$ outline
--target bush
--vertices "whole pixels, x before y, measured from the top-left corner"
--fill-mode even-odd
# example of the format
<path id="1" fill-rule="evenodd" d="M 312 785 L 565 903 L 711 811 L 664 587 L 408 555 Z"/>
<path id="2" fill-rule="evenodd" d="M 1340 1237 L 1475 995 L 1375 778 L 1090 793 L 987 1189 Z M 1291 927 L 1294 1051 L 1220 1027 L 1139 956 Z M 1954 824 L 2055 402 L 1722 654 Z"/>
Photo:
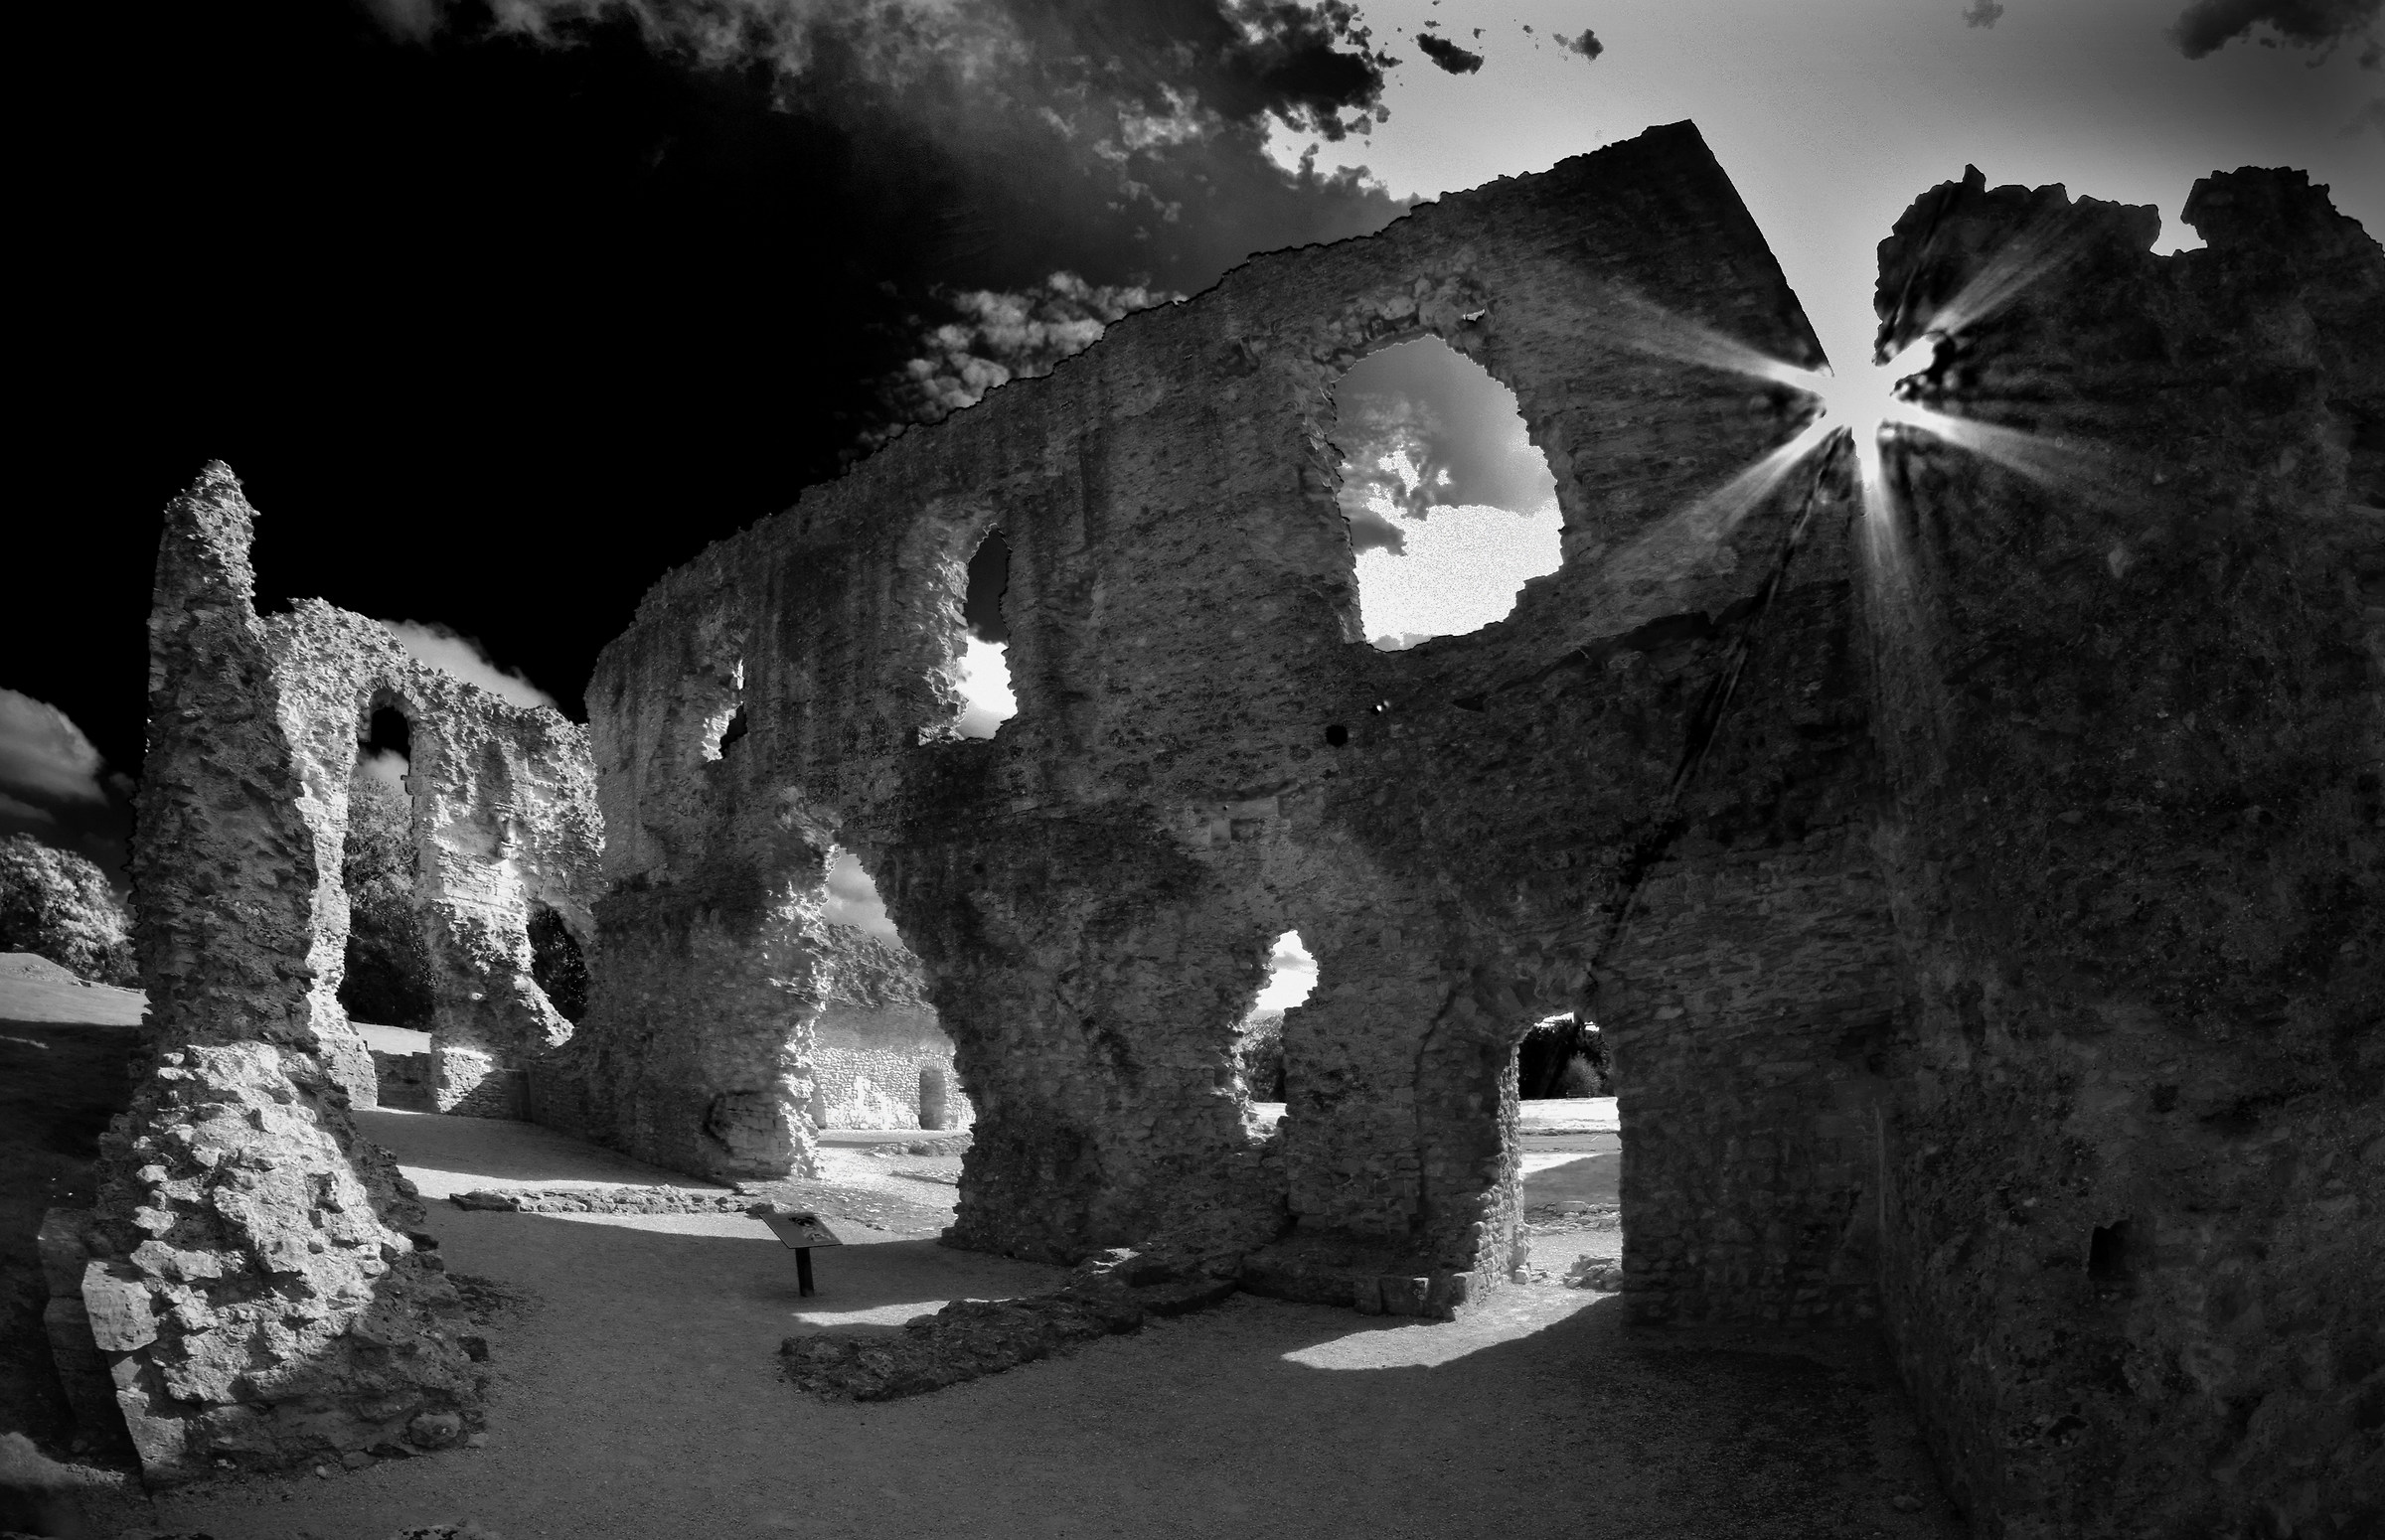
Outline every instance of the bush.
<path id="1" fill-rule="evenodd" d="M 47 846 L 27 833 L 0 840 L 0 951 L 34 952 L 89 980 L 138 988 L 138 972 L 131 945 L 129 917 L 98 867 L 84 857 Z"/>

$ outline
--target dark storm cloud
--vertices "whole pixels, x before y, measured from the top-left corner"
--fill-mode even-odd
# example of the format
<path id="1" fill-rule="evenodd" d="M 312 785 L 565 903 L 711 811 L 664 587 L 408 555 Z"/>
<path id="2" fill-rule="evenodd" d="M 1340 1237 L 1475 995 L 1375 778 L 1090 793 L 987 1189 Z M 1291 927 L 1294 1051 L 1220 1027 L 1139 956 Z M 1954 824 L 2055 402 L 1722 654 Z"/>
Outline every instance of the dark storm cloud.
<path id="1" fill-rule="evenodd" d="M 2200 59 L 2266 23 L 2288 43 L 2300 47 L 2332 47 L 2363 33 L 2377 21 L 2385 0 L 2194 0 L 2173 26 L 2169 35 L 2188 59 Z M 2373 69 L 2379 53 L 2373 42 L 2360 61 Z"/>
<path id="2" fill-rule="evenodd" d="M 452 36 L 525 39 L 566 48 L 588 29 L 632 23 L 652 48 L 706 70 L 773 70 L 784 109 L 853 131 L 874 155 L 941 165 L 947 185 L 947 263 L 996 288 L 1023 289 L 1054 270 L 1078 271 L 1095 283 L 1149 282 L 1176 289 L 1202 287 L 1252 251 L 1372 231 L 1402 208 L 1359 174 L 1286 170 L 1264 152 L 1271 123 L 1330 141 L 1367 130 L 1380 115 L 1384 61 L 1348 0 L 1159 0 L 1127 7 L 1088 7 L 1055 0 L 500 0 L 468 26 L 465 8 L 433 0 L 368 0 L 394 36 L 425 37 L 444 21 Z"/>
<path id="3" fill-rule="evenodd" d="M 2006 6 L 1997 0 L 1973 0 L 1972 6 L 1964 13 L 1964 19 L 1968 27 L 1976 29 L 1992 29 L 2004 14 Z"/>
<path id="4" fill-rule="evenodd" d="M 1420 33 L 1413 40 L 1431 62 L 1444 71 L 1453 75 L 1470 74 L 1480 71 L 1484 62 L 1483 56 L 1472 52 L 1449 40 L 1427 33 Z"/>
<path id="5" fill-rule="evenodd" d="M 1576 38 L 1559 38 L 1566 48 L 1587 60 L 1595 60 L 1603 54 L 1604 46 L 1591 29 L 1586 29 Z"/>

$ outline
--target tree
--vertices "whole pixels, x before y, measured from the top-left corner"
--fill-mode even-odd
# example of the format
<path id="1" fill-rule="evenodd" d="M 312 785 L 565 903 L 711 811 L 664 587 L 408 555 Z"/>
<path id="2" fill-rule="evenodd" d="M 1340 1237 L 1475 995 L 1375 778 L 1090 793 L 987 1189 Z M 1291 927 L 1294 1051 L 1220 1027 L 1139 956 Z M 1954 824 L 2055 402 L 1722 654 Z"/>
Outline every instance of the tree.
<path id="1" fill-rule="evenodd" d="M 128 915 L 98 867 L 84 857 L 47 846 L 28 833 L 0 840 L 0 950 L 39 954 L 86 979 L 135 988 L 139 981 L 130 941 Z"/>

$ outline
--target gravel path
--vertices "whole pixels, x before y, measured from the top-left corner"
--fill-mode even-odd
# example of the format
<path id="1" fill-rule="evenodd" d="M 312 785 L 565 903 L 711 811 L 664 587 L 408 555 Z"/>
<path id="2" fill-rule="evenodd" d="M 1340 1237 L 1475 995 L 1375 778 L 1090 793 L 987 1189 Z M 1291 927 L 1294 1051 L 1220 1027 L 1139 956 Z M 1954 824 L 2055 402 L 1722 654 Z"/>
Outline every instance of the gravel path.
<path id="1" fill-rule="evenodd" d="M 774 1349 L 793 1330 L 881 1330 L 954 1298 L 1020 1294 L 1057 1281 L 1058 1272 L 854 1226 L 856 1244 L 816 1254 L 821 1293 L 798 1299 L 791 1256 L 743 1216 L 602 1216 L 465 1212 L 434 1200 L 430 1222 L 492 1344 L 486 1447 L 298 1478 L 232 1478 L 147 1499 L 99 1495 L 89 1514 L 94 1536 L 208 1533 L 216 1540 L 388 1540 L 406 1525 L 473 1521 L 504 1540 L 801 1535 L 839 1537 L 1399 1537 L 1486 1530 L 1507 1540 L 1694 1537 L 1951 1537 L 1957 1534 L 1867 1335 L 1759 1338 L 1727 1332 L 1627 1330 L 1618 1299 L 1543 1284 L 1512 1289 L 1461 1323 L 1396 1322 L 1240 1296 L 1213 1309 L 916 1400 L 861 1406 L 817 1402 L 779 1380 Z M 525 1125 L 369 1113 L 426 1194 L 436 1186 L 653 1180 L 652 1172 Z M 1545 1222 L 1534 1264 L 1620 1242 L 1609 1213 Z M 833 1185 L 891 1195 L 897 1162 L 837 1150 Z M 1913 1514 L 1890 1505 L 1900 1493 L 1923 1499 Z"/>

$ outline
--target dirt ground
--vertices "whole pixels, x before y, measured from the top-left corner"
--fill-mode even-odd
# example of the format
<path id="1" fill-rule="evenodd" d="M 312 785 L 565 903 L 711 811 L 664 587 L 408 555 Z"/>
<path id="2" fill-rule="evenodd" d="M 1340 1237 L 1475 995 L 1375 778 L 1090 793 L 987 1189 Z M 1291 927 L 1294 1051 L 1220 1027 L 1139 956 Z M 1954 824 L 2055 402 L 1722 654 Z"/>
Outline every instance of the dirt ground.
<path id="1" fill-rule="evenodd" d="M 825 1147 L 823 1181 L 802 1185 L 851 1242 L 816 1254 L 819 1294 L 799 1298 L 792 1256 L 745 1216 L 619 1216 L 461 1211 L 442 1195 L 476 1186 L 686 1181 L 532 1126 L 380 1111 L 359 1119 L 423 1187 L 440 1248 L 490 1341 L 488 1431 L 480 1448 L 285 1477 L 231 1476 L 152 1496 L 125 1471 L 90 1468 L 77 1511 L 51 1527 L 98 1540 L 391 1540 L 411 1526 L 472 1523 L 498 1540 L 807 1536 L 1161 1537 L 1395 1537 L 1487 1528 L 1505 1540 L 1755 1536 L 1776 1540 L 1958 1536 L 1872 1336 L 1627 1328 L 1618 1297 L 1561 1287 L 1571 1257 L 1618 1254 L 1611 1133 L 1527 1136 L 1527 1197 L 1540 1282 L 1510 1288 L 1461 1322 L 1400 1321 L 1238 1296 L 1220 1307 L 922 1398 L 870 1405 L 821 1403 L 780 1380 L 774 1349 L 797 1330 L 883 1331 L 954 1299 L 1018 1295 L 1057 1281 L 1058 1270 L 943 1248 L 930 1237 L 950 1218 L 954 1155 L 885 1154 L 859 1136 Z"/>

